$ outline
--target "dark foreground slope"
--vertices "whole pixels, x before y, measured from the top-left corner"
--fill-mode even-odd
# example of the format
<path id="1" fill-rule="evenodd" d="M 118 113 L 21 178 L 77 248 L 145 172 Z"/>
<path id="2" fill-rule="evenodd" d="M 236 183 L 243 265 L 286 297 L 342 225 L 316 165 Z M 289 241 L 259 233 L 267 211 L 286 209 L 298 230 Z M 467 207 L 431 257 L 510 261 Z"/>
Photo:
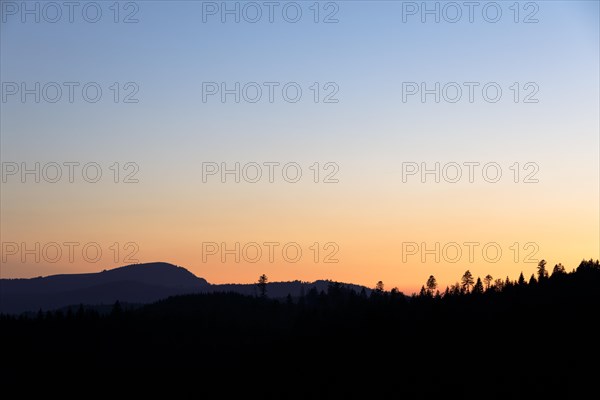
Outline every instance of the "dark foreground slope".
<path id="1" fill-rule="evenodd" d="M 597 386 L 599 353 L 597 325 L 600 312 L 600 265 L 586 261 L 573 273 L 556 275 L 536 283 L 511 283 L 500 290 L 491 290 L 478 294 L 451 294 L 436 298 L 426 294 L 407 299 L 402 294 L 375 292 L 369 297 L 332 283 L 327 292 L 311 291 L 297 301 L 286 302 L 232 294 L 206 294 L 175 297 L 126 313 L 116 305 L 110 315 L 102 317 L 91 311 L 73 310 L 71 314 L 57 313 L 30 318 L 2 317 L 1 342 L 12 344 L 2 352 L 3 377 L 52 370 L 59 358 L 68 366 L 61 374 L 77 370 L 93 371 L 142 371 L 147 376 L 160 375 L 162 380 L 203 390 L 217 385 L 217 377 L 226 379 L 231 384 L 220 388 L 230 394 L 237 390 L 273 398 L 355 398 L 361 389 L 370 391 L 366 398 L 382 397 L 403 398 L 448 396 L 474 398 L 537 398 L 550 394 L 564 398 L 581 398 L 584 389 Z"/>

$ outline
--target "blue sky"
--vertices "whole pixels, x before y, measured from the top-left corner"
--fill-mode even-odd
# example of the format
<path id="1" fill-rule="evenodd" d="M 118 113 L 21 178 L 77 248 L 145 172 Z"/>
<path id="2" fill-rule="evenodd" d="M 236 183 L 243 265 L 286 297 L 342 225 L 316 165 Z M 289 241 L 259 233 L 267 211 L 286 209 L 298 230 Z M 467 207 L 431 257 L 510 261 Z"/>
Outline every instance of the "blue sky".
<path id="1" fill-rule="evenodd" d="M 520 23 L 513 22 L 512 2 L 498 2 L 503 14 L 498 23 L 487 23 L 477 7 L 473 24 L 464 16 L 458 23 L 420 21 L 418 14 L 402 22 L 402 9 L 410 2 L 360 1 L 320 2 L 320 19 L 335 9 L 338 23 L 313 23 L 313 1 L 297 1 L 304 14 L 298 23 L 287 23 L 277 11 L 274 24 L 263 18 L 259 23 L 222 23 L 217 15 L 202 21 L 203 2 L 189 1 L 136 1 L 138 23 L 114 23 L 110 2 L 99 2 L 104 14 L 98 23 L 87 23 L 76 11 L 74 23 L 23 22 L 9 14 L 0 26 L 0 70 L 2 82 L 96 82 L 104 89 L 102 101 L 92 104 L 81 100 L 22 104 L 15 95 L 1 105 L 2 161 L 49 161 L 56 160 L 133 161 L 139 164 L 143 184 L 125 194 L 112 187 L 95 188 L 90 195 L 102 198 L 108 213 L 127 214 L 117 206 L 108 204 L 111 197 L 132 196 L 138 204 L 162 191 L 191 199 L 189 214 L 209 196 L 217 204 L 230 194 L 197 185 L 202 161 L 296 161 L 305 163 L 335 161 L 340 165 L 339 198 L 353 199 L 341 208 L 355 209 L 359 219 L 363 209 L 377 208 L 375 199 L 388 198 L 401 210 L 413 207 L 419 196 L 446 196 L 449 205 L 461 201 L 480 208 L 474 200 L 487 195 L 488 187 L 480 190 L 481 182 L 455 193 L 448 186 L 400 186 L 400 162 L 494 161 L 507 166 L 515 162 L 538 162 L 543 183 L 530 190 L 502 184 L 488 195 L 511 199 L 478 211 L 466 224 L 478 224 L 485 215 L 527 215 L 532 211 L 518 204 L 537 198 L 543 211 L 556 210 L 564 220 L 573 208 L 598 221 L 599 81 L 599 3 L 595 1 L 558 1 L 518 2 Z M 220 102 L 217 95 L 202 103 L 202 82 L 261 82 L 296 82 L 304 89 L 301 101 L 292 105 L 282 100 L 278 91 L 275 103 Z M 402 102 L 402 82 L 433 83 L 496 82 L 504 91 L 499 103 L 486 103 L 477 90 L 475 103 L 420 102 L 418 96 Z M 60 193 L 68 193 L 75 199 L 90 201 L 77 185 L 37 188 L 6 184 L 2 195 L 3 235 L 17 230 L 18 220 L 5 218 L 19 213 L 19 207 L 32 206 L 32 193 L 61 202 Z M 113 103 L 109 85 L 134 81 L 139 89 L 136 104 Z M 312 102 L 312 83 L 336 83 L 338 103 Z M 518 81 L 522 96 L 529 81 L 538 85 L 537 104 L 514 103 L 509 87 Z M 598 252 L 597 239 L 589 236 L 593 226 L 587 228 L 589 253 Z M 246 192 L 233 192 L 244 206 L 256 187 Z M 536 9 L 537 23 L 523 23 L 524 16 Z M 122 1 L 120 18 L 135 8 Z M 51 223 L 51 210 L 38 215 L 43 223 Z M 410 209 L 427 220 L 432 210 Z M 314 199 L 331 195 L 310 187 Z M 537 219 L 525 223 L 535 237 Z M 306 206 L 306 199 L 290 203 L 292 209 Z M 270 187 L 265 195 L 286 197 Z M 555 197 L 568 194 L 569 200 Z"/>
<path id="2" fill-rule="evenodd" d="M 209 141 L 212 153 L 235 140 L 259 151 L 256 138 L 263 138 L 273 152 L 286 152 L 282 137 L 298 151 L 329 146 L 334 155 L 343 141 L 350 151 L 362 151 L 366 136 L 392 144 L 419 148 L 420 138 L 439 143 L 444 152 L 454 147 L 456 137 L 480 150 L 483 143 L 497 144 L 492 130 L 503 123 L 505 113 L 515 111 L 510 122 L 513 128 L 535 122 L 536 129 L 524 138 L 517 129 L 503 130 L 502 140 L 518 137 L 526 147 L 543 139 L 556 141 L 555 151 L 560 150 L 560 138 L 566 135 L 552 128 L 565 121 L 557 113 L 569 119 L 568 125 L 594 123 L 597 95 L 598 77 L 598 2 L 539 2 L 538 24 L 514 23 L 507 5 L 502 3 L 503 17 L 498 24 L 487 23 L 476 11 L 475 22 L 441 23 L 420 23 L 415 16 L 402 23 L 402 2 L 339 2 L 338 24 L 313 24 L 307 2 L 300 2 L 305 15 L 297 25 L 284 22 L 276 13 L 276 23 L 221 23 L 214 16 L 202 23 L 202 2 L 175 2 L 147 1 L 138 3 L 137 24 L 114 24 L 108 14 L 98 23 L 21 24 L 9 19 L 2 27 L 2 81 L 98 81 L 106 88 L 113 82 L 136 82 L 139 87 L 139 105 L 92 104 L 43 104 L 33 107 L 11 102 L 3 105 L 8 115 L 36 112 L 43 117 L 31 119 L 29 126 L 5 117 L 3 139 L 7 145 L 19 145 L 25 136 L 33 137 L 36 125 L 46 118 L 71 121 L 70 127 L 61 126 L 60 138 L 71 139 L 90 124 L 104 132 L 89 151 L 110 152 L 116 140 L 132 147 L 140 147 L 140 141 L 148 142 L 148 151 L 155 149 L 164 152 L 162 128 L 169 126 L 168 140 L 176 138 L 198 150 Z M 503 99 L 509 99 L 508 87 L 514 82 L 536 82 L 540 87 L 540 105 L 476 103 L 472 104 L 402 104 L 401 81 L 428 82 L 499 82 L 505 90 Z M 304 88 L 304 99 L 309 99 L 308 87 L 314 82 L 336 82 L 339 86 L 339 104 L 288 103 L 228 104 L 200 102 L 202 81 L 229 82 L 298 81 Z M 426 124 L 427 135 L 399 134 L 396 127 L 417 131 Z M 104 130 L 102 118 L 108 112 L 119 124 Z M 232 111 L 245 117 L 243 129 L 228 119 Z M 226 134 L 212 135 L 212 126 L 222 127 L 232 123 Z M 49 136 L 39 131 L 37 139 L 43 143 Z M 590 134 L 582 146 L 593 144 L 594 136 Z M 436 112 L 436 121 L 430 120 L 431 110 Z M 54 141 L 55 146 L 64 149 L 62 141 Z M 448 136 L 453 126 L 461 130 Z M 289 127 L 289 134 L 278 133 Z M 135 113 L 144 114 L 142 122 Z M 471 121 L 467 130 L 464 121 Z"/>

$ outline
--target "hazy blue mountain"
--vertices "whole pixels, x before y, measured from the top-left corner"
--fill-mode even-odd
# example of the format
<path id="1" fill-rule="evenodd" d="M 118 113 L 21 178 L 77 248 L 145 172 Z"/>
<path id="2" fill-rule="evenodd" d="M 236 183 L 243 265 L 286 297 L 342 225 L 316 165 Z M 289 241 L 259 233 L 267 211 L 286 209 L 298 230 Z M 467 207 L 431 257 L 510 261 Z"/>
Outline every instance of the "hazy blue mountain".
<path id="1" fill-rule="evenodd" d="M 134 304 L 149 303 L 175 295 L 217 292 L 233 292 L 252 296 L 257 294 L 256 284 L 233 284 L 211 285 L 206 280 L 196 276 L 186 269 L 167 263 L 157 262 L 155 263 L 135 264 L 95 273 L 57 275 L 27 279 L 0 279 L 0 313 L 10 313 L 33 312 L 40 310 L 51 310 L 73 305 L 91 305 L 112 304 L 117 301 Z M 274 282 L 268 284 L 267 295 L 273 298 L 282 298 L 290 294 L 294 297 L 298 297 L 315 287 L 319 291 L 326 291 L 330 282 L 321 280 L 312 283 L 296 281 L 288 282 Z M 343 285 L 359 291 L 364 287 L 356 285 Z M 368 295 L 370 290 L 365 288 Z"/>
<path id="2" fill-rule="evenodd" d="M 205 291 L 209 286 L 206 280 L 197 277 L 184 268 L 170 264 L 160 263 L 135 264 L 96 273 L 56 275 L 29 279 L 0 279 L 0 312 L 9 313 L 16 313 L 25 311 L 48 310 L 75 304 L 111 304 L 118 300 L 133 303 L 146 303 L 158 300 L 172 295 L 194 293 Z"/>

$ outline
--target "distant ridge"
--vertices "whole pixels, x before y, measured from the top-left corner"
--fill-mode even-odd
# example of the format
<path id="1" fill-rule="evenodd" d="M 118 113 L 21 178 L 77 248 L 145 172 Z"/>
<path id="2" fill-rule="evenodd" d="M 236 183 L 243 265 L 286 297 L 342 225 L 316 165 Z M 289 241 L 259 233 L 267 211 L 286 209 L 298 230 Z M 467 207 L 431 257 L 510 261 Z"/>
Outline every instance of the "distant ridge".
<path id="1" fill-rule="evenodd" d="M 328 288 L 333 282 L 328 280 L 319 280 L 312 282 L 304 282 L 296 280 L 287 282 L 272 282 L 267 284 L 267 296 L 273 298 L 281 298 L 285 297 L 289 294 L 294 298 L 302 295 L 302 293 L 306 294 L 313 288 L 319 292 L 324 291 L 326 292 Z M 217 285 L 210 285 L 210 292 L 232 292 L 252 296 L 257 295 L 257 288 L 256 284 L 221 284 Z M 340 283 L 342 286 L 359 292 L 364 289 L 367 295 L 371 293 L 371 289 L 358 285 L 352 284 Z"/>
<path id="2" fill-rule="evenodd" d="M 185 268 L 163 262 L 152 263 L 134 264 L 94 273 L 53 275 L 28 279 L 0 279 L 0 313 L 16 314 L 24 312 L 35 312 L 41 309 L 45 311 L 82 304 L 87 305 L 113 304 L 117 301 L 128 303 L 151 303 L 171 296 L 196 293 L 231 292 L 253 296 L 257 294 L 256 284 L 234 284 L 212 285 L 202 278 L 196 276 Z M 326 291 L 331 281 L 320 280 L 311 283 L 298 281 L 269 283 L 267 287 L 267 296 L 274 298 L 283 298 L 289 294 L 295 298 L 314 288 L 318 291 Z M 349 284 L 342 284 L 359 292 L 364 288 L 368 295 L 370 290 L 361 286 Z"/>
<path id="3" fill-rule="evenodd" d="M 197 277 L 186 269 L 168 263 L 156 262 L 155 263 L 135 264 L 95 273 L 55 275 L 29 279 L 0 279 L 0 313 L 18 313 L 26 311 L 48 310 L 76 304 L 111 304 L 118 300 L 130 303 L 146 303 L 155 301 L 172 295 L 194 293 L 206 291 L 209 285 L 205 280 Z"/>

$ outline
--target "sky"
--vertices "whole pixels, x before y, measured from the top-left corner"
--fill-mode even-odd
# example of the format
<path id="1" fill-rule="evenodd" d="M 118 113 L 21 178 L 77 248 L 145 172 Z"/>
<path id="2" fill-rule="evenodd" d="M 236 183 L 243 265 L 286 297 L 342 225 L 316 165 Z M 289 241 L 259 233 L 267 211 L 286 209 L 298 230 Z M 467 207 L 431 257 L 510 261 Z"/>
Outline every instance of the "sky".
<path id="1" fill-rule="evenodd" d="M 264 273 L 273 281 L 330 279 L 373 287 L 377 281 L 412 294 L 433 274 L 442 288 L 457 281 L 468 268 L 475 277 L 513 278 L 534 273 L 540 259 L 572 269 L 583 259 L 600 258 L 599 1 L 475 2 L 327 1 L 266 2 L 136 1 L 73 2 L 72 9 L 60 2 L 2 1 L 0 9 L 0 118 L 2 279 L 98 271 L 137 262 L 164 261 L 183 266 L 212 283 L 251 283 Z"/>

